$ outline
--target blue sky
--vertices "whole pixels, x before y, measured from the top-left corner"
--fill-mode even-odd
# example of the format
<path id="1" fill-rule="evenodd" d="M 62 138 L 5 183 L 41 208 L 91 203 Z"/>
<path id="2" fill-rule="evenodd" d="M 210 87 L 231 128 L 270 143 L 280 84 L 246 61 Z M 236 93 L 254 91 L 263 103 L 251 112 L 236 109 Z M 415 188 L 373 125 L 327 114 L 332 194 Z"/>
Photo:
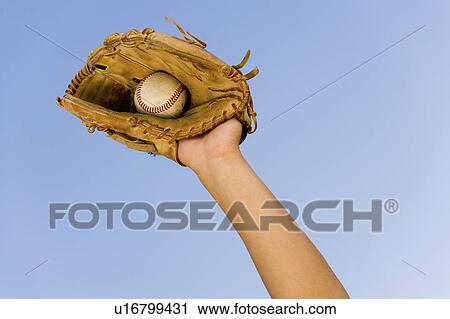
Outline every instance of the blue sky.
<path id="1" fill-rule="evenodd" d="M 315 199 L 353 199 L 360 210 L 368 209 L 372 198 L 396 198 L 400 203 L 400 211 L 392 216 L 385 215 L 382 234 L 372 234 L 367 223 L 358 223 L 353 233 L 308 233 L 354 298 L 408 298 L 450 297 L 450 218 L 448 203 L 450 188 L 450 60 L 450 4 L 444 1 L 230 1 L 224 2 L 136 1 L 131 4 L 120 1 L 8 1 L 0 7 L 0 25 L 3 31 L 0 82 L 0 134 L 2 141 L 0 160 L 0 297 L 95 297 L 102 298 L 239 297 L 256 298 L 268 296 L 244 247 L 236 233 L 131 231 L 120 227 L 108 232 L 102 224 L 90 231 L 76 231 L 63 221 L 55 231 L 48 228 L 49 202 L 147 201 L 155 205 L 164 200 L 203 200 L 211 197 L 190 171 L 162 158 L 150 158 L 144 153 L 129 151 L 98 133 L 90 136 L 78 120 L 55 105 L 55 96 L 62 95 L 71 78 L 83 66 L 77 59 L 29 30 L 27 25 L 52 39 L 74 54 L 84 58 L 110 33 L 152 27 L 158 31 L 177 35 L 177 30 L 163 19 L 168 15 L 207 43 L 209 50 L 230 64 L 238 63 L 248 48 L 254 52 L 247 67 L 259 66 L 261 73 L 250 82 L 260 125 L 258 131 L 247 139 L 242 148 L 251 165 L 279 198 L 295 201 L 301 206 Z M 327 85 L 422 26 L 425 27 L 328 87 Z M 327 87 L 279 118 L 274 117 L 323 87 Z M 29 270 L 47 259 L 46 264 L 27 275 Z M 425 275 L 405 263 L 424 271 Z"/>

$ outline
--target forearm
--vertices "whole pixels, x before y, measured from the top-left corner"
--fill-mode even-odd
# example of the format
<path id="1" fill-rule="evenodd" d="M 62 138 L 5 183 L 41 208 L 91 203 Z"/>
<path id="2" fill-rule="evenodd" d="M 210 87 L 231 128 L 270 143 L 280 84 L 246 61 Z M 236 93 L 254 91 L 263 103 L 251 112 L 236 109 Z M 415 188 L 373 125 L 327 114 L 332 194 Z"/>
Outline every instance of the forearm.
<path id="1" fill-rule="evenodd" d="M 263 281 L 271 296 L 275 298 L 338 298 L 347 297 L 346 292 L 324 259 L 302 231 L 288 231 L 280 225 L 275 224 L 265 231 L 247 231 L 237 230 L 249 252 Z M 274 196 L 253 171 L 238 150 L 215 158 L 211 158 L 201 162 L 194 170 L 207 189 L 226 213 L 230 214 L 229 209 L 234 202 L 239 201 L 244 204 L 258 227 L 260 226 L 260 217 L 268 214 L 261 207 L 266 200 L 275 200 Z M 269 210 L 271 215 L 288 216 L 286 209 Z"/>

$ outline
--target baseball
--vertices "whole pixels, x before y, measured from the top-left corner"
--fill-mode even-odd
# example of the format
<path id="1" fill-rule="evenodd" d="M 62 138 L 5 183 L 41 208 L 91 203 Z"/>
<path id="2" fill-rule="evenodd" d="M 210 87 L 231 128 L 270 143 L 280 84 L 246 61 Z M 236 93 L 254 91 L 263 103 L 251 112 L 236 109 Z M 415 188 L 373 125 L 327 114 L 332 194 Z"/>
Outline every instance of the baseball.
<path id="1" fill-rule="evenodd" d="M 167 73 L 159 71 L 147 76 L 140 82 L 135 92 L 134 99 L 136 110 L 140 113 L 151 114 L 165 118 L 176 118 L 182 114 L 187 97 L 186 87 L 174 77 Z"/>

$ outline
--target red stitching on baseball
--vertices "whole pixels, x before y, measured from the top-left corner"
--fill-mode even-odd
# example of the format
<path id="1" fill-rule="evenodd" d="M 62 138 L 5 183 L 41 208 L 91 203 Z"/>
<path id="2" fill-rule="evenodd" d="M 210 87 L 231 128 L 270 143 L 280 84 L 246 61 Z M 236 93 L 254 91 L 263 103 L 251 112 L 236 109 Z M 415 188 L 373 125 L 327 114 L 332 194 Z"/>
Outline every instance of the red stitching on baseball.
<path id="1" fill-rule="evenodd" d="M 136 94 L 138 103 L 141 108 L 150 113 L 160 113 L 166 111 L 176 103 L 181 94 L 185 89 L 184 85 L 182 84 L 179 85 L 168 99 L 167 101 L 162 104 L 158 106 L 151 106 L 144 102 L 141 93 L 142 85 L 147 79 L 155 74 L 160 73 L 165 73 L 160 71 L 158 71 L 149 75 L 142 80 L 138 86 L 136 90 Z"/>

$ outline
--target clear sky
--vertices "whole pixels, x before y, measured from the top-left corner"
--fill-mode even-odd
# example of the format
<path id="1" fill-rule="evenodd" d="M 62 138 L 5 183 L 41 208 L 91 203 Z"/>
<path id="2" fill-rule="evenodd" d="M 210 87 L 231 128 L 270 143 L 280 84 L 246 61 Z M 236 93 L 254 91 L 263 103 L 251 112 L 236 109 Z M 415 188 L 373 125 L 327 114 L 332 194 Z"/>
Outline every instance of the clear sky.
<path id="1" fill-rule="evenodd" d="M 85 58 L 110 33 L 151 27 L 177 36 L 176 28 L 162 19 L 168 15 L 207 43 L 209 50 L 230 64 L 237 64 L 249 47 L 253 53 L 247 67 L 259 66 L 261 73 L 250 82 L 260 125 L 258 131 L 246 140 L 242 148 L 251 165 L 279 198 L 295 201 L 302 206 L 314 199 L 354 199 L 359 210 L 368 209 L 372 198 L 396 198 L 400 203 L 400 211 L 392 216 L 384 215 L 383 233 L 373 235 L 367 223 L 357 223 L 354 233 L 308 233 L 353 297 L 393 297 L 397 298 L 450 297 L 450 214 L 448 202 L 450 189 L 450 3 L 445 1 L 177 1 L 8 1 L 1 4 L 0 134 L 2 142 L 0 156 L 0 297 L 138 297 L 147 298 L 192 297 L 255 298 L 268 296 L 242 243 L 235 232 L 182 232 L 132 231 L 119 227 L 107 232 L 103 223 L 91 231 L 77 231 L 62 221 L 56 230 L 48 230 L 49 202 L 147 201 L 155 205 L 164 200 L 203 200 L 211 197 L 190 171 L 167 160 L 128 150 L 98 133 L 89 135 L 78 119 L 55 106 L 55 96 L 62 95 L 71 78 L 82 66 L 81 62 L 28 29 L 27 25 L 53 40 L 75 55 Z M 324 89 L 285 114 L 272 121 L 280 113 L 324 87 Z M 422 29 L 394 46 L 390 46 L 424 25 Z M 43 265 L 31 273 L 25 274 L 44 261 Z M 347 73 L 369 59 L 368 63 Z"/>

